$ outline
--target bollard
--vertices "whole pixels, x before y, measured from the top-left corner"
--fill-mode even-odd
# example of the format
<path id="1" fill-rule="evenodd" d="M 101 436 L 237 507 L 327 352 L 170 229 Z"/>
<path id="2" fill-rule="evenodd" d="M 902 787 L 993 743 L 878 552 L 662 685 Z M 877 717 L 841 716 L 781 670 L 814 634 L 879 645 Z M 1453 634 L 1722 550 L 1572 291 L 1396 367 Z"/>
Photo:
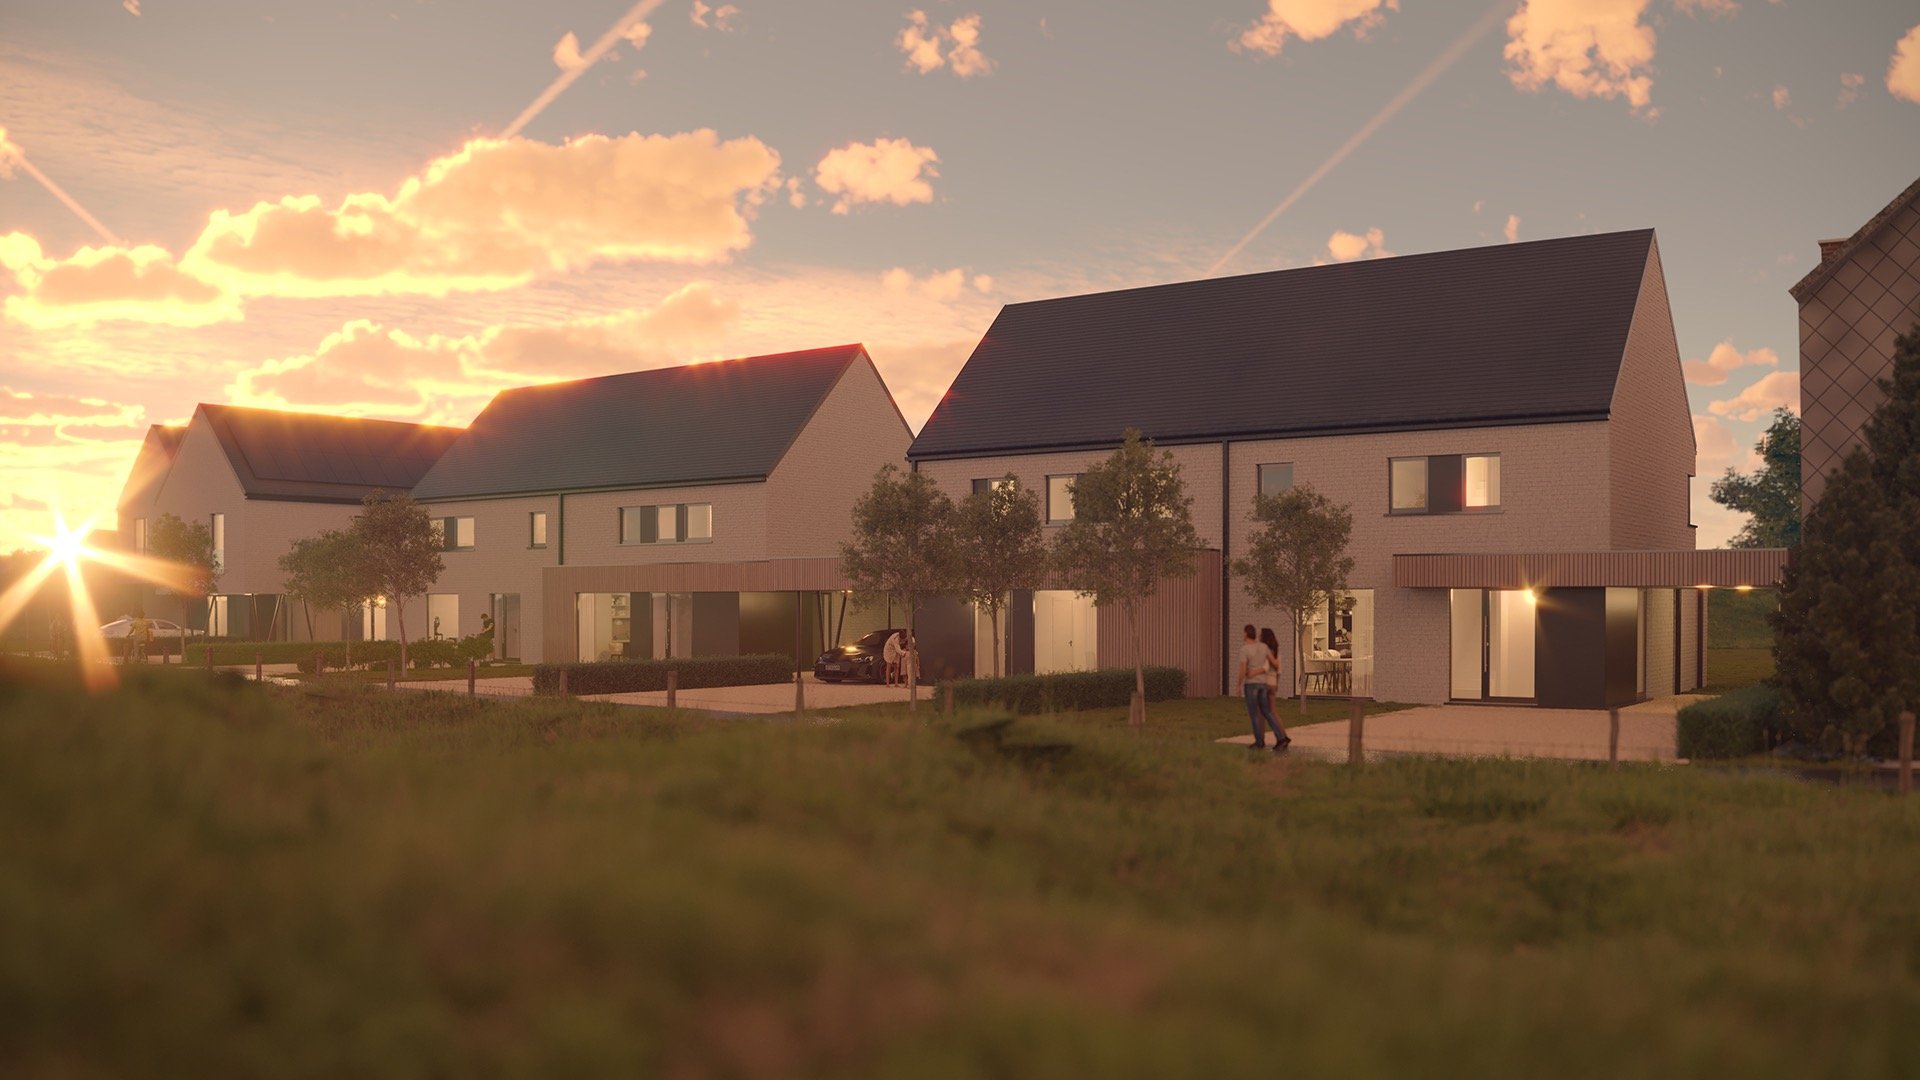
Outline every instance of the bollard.
<path id="1" fill-rule="evenodd" d="M 569 672 L 567 668 L 563 666 L 560 670 L 559 675 L 559 694 L 563 699 L 570 698 L 569 687 Z"/>
<path id="2" fill-rule="evenodd" d="M 255 679 L 257 683 L 263 681 L 263 659 L 261 650 L 256 650 Z"/>
<path id="3" fill-rule="evenodd" d="M 391 658 L 386 661 L 386 689 L 393 690 L 396 686 L 396 661 Z"/>
<path id="4" fill-rule="evenodd" d="M 1913 781 L 1913 751 L 1916 719 L 1914 711 L 1906 710 L 1899 715 L 1898 747 L 1899 757 L 1898 786 L 1900 792 L 1904 794 L 1911 793 Z"/>
<path id="5" fill-rule="evenodd" d="M 316 652 L 314 655 L 314 665 L 313 670 L 316 678 L 324 672 L 324 658 L 323 654 Z"/>
<path id="6" fill-rule="evenodd" d="M 210 676 L 214 671 L 214 659 L 210 642 L 205 650 L 205 669 Z"/>
<path id="7" fill-rule="evenodd" d="M 1617 706 L 1608 709 L 1610 730 L 1608 749 L 1609 753 L 1608 760 L 1611 767 L 1617 769 L 1619 762 L 1620 719 L 1620 710 Z"/>
<path id="8" fill-rule="evenodd" d="M 476 660 L 470 657 L 468 661 L 467 684 L 468 693 L 470 697 L 476 695 L 476 678 L 477 664 Z"/>
<path id="9" fill-rule="evenodd" d="M 667 674 L 667 708 L 677 708 L 677 669 L 668 669 Z"/>
<path id="10" fill-rule="evenodd" d="M 950 681 L 944 685 L 944 713 L 949 719 L 954 715 L 955 707 L 954 684 Z"/>
<path id="11" fill-rule="evenodd" d="M 795 703 L 794 710 L 796 714 L 804 713 L 806 708 L 803 673 L 796 669 L 795 676 Z"/>
<path id="12" fill-rule="evenodd" d="M 1355 766 L 1363 762 L 1363 756 L 1365 704 L 1362 698 L 1355 697 L 1350 699 L 1350 721 L 1348 743 L 1348 763 Z"/>

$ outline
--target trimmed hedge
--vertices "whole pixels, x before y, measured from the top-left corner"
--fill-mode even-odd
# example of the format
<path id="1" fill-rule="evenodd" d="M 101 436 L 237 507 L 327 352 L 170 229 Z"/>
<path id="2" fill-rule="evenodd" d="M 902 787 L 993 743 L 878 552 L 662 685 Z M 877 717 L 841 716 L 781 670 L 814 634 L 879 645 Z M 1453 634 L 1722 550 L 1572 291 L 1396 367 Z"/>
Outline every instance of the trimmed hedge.
<path id="1" fill-rule="evenodd" d="M 310 660 L 312 653 L 319 650 L 344 648 L 345 643 L 340 641 L 306 642 L 273 641 L 269 642 L 215 640 L 211 642 L 199 641 L 188 644 L 186 650 L 186 664 L 203 666 L 206 662 L 206 651 L 212 648 L 214 664 L 221 666 L 254 664 L 257 651 L 263 663 L 291 663 L 303 658 Z M 354 643 L 357 651 L 361 643 Z"/>
<path id="2" fill-rule="evenodd" d="M 1001 706 L 1018 713 L 1036 713 L 1127 706 L 1136 684 L 1133 668 L 1111 668 L 1090 671 L 958 680 L 953 683 L 955 706 Z M 1149 666 L 1144 669 L 1146 695 L 1149 702 L 1183 698 L 1186 688 L 1186 671 L 1175 667 Z"/>
<path id="3" fill-rule="evenodd" d="M 1720 696 L 1684 707 L 1677 713 L 1676 748 L 1679 757 L 1691 759 L 1718 759 L 1747 757 L 1766 753 L 1783 738 L 1782 703 L 1779 691 L 1762 683 L 1736 689 Z"/>
<path id="4" fill-rule="evenodd" d="M 560 664 L 538 664 L 534 670 L 533 683 L 535 694 L 558 695 L 561 670 L 567 671 L 569 695 L 639 692 L 666 690 L 668 670 L 677 670 L 679 689 L 752 685 L 789 682 L 794 678 L 794 659 L 789 655 L 773 654 L 760 655 L 640 660 L 626 659 Z"/>
<path id="5" fill-rule="evenodd" d="M 299 643 L 303 649 L 292 658 L 302 673 L 312 674 L 314 670 L 314 659 L 316 652 L 322 655 L 328 671 L 344 670 L 348 665 L 347 642 L 329 642 L 320 647 L 312 643 Z M 351 643 L 352 667 L 363 668 L 383 665 L 390 660 L 397 662 L 399 658 L 399 642 L 379 640 Z"/>

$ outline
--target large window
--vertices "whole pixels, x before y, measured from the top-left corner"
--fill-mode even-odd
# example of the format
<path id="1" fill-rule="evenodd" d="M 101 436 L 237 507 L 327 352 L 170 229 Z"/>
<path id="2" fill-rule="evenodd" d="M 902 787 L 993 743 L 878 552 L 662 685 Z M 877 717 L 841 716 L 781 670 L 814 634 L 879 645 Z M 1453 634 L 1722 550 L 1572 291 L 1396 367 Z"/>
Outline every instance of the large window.
<path id="1" fill-rule="evenodd" d="M 1465 512 L 1497 511 L 1501 505 L 1501 458 L 1496 453 L 1397 458 L 1390 459 L 1390 514 L 1447 514 Z"/>
<path id="2" fill-rule="evenodd" d="M 648 544 L 670 544 L 711 541 L 713 533 L 713 514 L 711 503 L 698 503 L 631 507 L 621 507 L 619 513 L 619 543 L 625 545 Z"/>
<path id="3" fill-rule="evenodd" d="M 1500 456 L 1488 455 L 1466 455 L 1463 460 L 1464 489 L 1463 496 L 1463 507 L 1468 510 L 1496 508 L 1500 506 Z"/>
<path id="4" fill-rule="evenodd" d="M 548 546 L 548 515 L 546 511 L 534 511 L 529 514 L 530 521 L 529 546 L 533 548 L 544 548 Z"/>
<path id="5" fill-rule="evenodd" d="M 976 494 L 1005 489 L 1015 482 L 1007 476 L 993 478 L 976 478 L 971 481 L 971 491 Z"/>
<path id="6" fill-rule="evenodd" d="M 1390 460 L 1390 511 L 1396 513 L 1426 513 L 1428 508 L 1428 458 L 1398 458 Z"/>
<path id="7" fill-rule="evenodd" d="M 1046 520 L 1050 524 L 1062 524 L 1075 518 L 1073 487 L 1078 478 L 1078 474 L 1066 474 L 1047 476 Z"/>
<path id="8" fill-rule="evenodd" d="M 1258 464 L 1257 469 L 1258 492 L 1263 495 L 1278 495 L 1292 487 L 1294 467 L 1292 463 Z"/>
<path id="9" fill-rule="evenodd" d="M 460 637 L 459 598 L 458 594 L 429 594 L 427 598 L 428 636 L 434 639 L 456 639 Z"/>
<path id="10" fill-rule="evenodd" d="M 441 541 L 441 551 L 457 551 L 472 550 L 475 546 L 475 519 L 470 516 L 465 517 L 448 517 L 437 519 Z"/>

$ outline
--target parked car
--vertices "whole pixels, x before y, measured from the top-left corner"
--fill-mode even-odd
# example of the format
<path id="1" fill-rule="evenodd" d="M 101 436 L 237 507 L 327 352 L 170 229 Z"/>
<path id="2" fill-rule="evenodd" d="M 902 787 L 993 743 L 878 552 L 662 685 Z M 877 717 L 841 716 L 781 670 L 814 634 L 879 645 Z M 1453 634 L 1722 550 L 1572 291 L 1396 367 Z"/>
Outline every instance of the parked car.
<path id="1" fill-rule="evenodd" d="M 148 618 L 154 640 L 173 638 L 189 638 L 202 637 L 206 633 L 202 630 L 185 628 L 169 620 L 154 618 Z M 100 627 L 101 634 L 107 639 L 124 639 L 130 634 L 133 620 L 131 616 L 124 616 Z"/>
<path id="2" fill-rule="evenodd" d="M 905 632 L 900 628 L 886 628 L 870 632 L 850 644 L 822 653 L 816 662 L 814 673 L 818 681 L 829 682 L 849 681 L 882 682 L 886 679 L 886 666 L 883 654 L 885 643 L 893 634 Z"/>

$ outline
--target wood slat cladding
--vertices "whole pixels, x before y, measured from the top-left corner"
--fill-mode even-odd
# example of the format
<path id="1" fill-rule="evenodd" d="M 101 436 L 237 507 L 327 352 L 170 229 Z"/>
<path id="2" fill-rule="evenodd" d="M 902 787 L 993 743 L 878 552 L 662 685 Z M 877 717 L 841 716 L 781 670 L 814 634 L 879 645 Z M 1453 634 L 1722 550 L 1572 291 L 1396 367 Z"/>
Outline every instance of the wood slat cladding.
<path id="1" fill-rule="evenodd" d="M 1220 551 L 1205 550 L 1198 553 L 1193 577 L 1163 582 L 1145 609 L 1145 652 L 1148 663 L 1181 667 L 1187 674 L 1187 697 L 1209 697 L 1217 695 L 1222 651 L 1220 579 L 1223 571 Z M 1136 659 L 1132 634 L 1121 608 L 1110 606 L 1097 609 L 1098 665 L 1103 668 L 1132 666 Z"/>
<path id="2" fill-rule="evenodd" d="M 1685 551 L 1625 551 L 1561 553 L 1437 554 L 1394 554 L 1394 585 L 1408 588 L 1481 588 L 1502 589 L 1605 586 L 1651 588 L 1775 586 L 1789 558 L 1786 549 L 1718 549 Z"/>

